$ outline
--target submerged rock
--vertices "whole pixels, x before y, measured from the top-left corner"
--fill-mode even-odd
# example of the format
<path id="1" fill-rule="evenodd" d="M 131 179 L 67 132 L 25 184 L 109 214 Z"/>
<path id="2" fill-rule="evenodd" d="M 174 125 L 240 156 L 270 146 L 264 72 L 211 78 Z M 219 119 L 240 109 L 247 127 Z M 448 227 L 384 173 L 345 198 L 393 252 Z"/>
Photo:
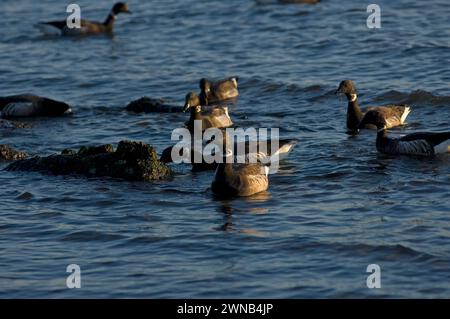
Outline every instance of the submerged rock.
<path id="1" fill-rule="evenodd" d="M 15 160 L 26 159 L 28 156 L 28 154 L 24 152 L 17 151 L 6 145 L 0 145 L 0 160 L 8 161 Z"/>
<path id="2" fill-rule="evenodd" d="M 60 154 L 53 155 L 46 157 L 35 157 L 30 159 L 17 161 L 4 168 L 9 171 L 37 171 L 60 175 L 78 174 L 88 176 L 105 176 L 134 181 L 145 181 L 160 180 L 169 177 L 171 173 L 169 168 L 164 164 L 158 160 L 156 152 L 152 147 L 141 142 L 125 141 L 121 141 L 118 146 L 116 152 L 110 144 L 94 147 L 82 147 L 79 151 L 65 150 Z"/>
<path id="3" fill-rule="evenodd" d="M 126 110 L 131 112 L 140 113 L 144 112 L 145 113 L 167 113 L 182 112 L 182 107 L 168 104 L 162 99 L 156 99 L 147 97 L 143 97 L 139 99 L 131 102 L 127 105 Z"/>
<path id="4" fill-rule="evenodd" d="M 9 129 L 22 128 L 26 128 L 30 127 L 30 125 L 23 123 L 14 121 L 10 121 L 2 119 L 0 119 L 0 129 Z"/>

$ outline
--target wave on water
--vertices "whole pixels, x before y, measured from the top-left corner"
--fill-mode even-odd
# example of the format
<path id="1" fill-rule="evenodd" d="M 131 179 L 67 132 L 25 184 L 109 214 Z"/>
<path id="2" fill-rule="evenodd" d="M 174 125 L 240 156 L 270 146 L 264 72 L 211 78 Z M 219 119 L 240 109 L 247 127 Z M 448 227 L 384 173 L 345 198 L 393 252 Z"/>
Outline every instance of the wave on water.
<path id="1" fill-rule="evenodd" d="M 400 92 L 395 90 L 391 90 L 378 96 L 373 101 L 389 101 L 401 104 L 422 105 L 429 106 L 433 106 L 450 105 L 450 96 L 443 96 L 435 95 L 427 91 L 423 90 L 416 90 L 409 93 Z"/>
<path id="2" fill-rule="evenodd" d="M 318 84 L 313 84 L 305 86 L 300 85 L 296 83 L 291 82 L 275 81 L 270 79 L 266 79 L 261 77 L 251 77 L 246 79 L 242 83 L 242 85 L 240 81 L 240 88 L 245 90 L 250 89 L 254 89 L 260 92 L 265 93 L 269 92 L 274 93 L 280 93 L 284 92 L 295 93 L 317 93 L 322 91 L 323 87 Z"/>
<path id="3" fill-rule="evenodd" d="M 76 231 L 64 236 L 62 239 L 64 241 L 110 241 L 124 238 L 124 236 L 116 234 L 110 234 L 97 231 Z"/>
<path id="4" fill-rule="evenodd" d="M 377 245 L 362 243 L 343 243 L 335 242 L 331 243 L 321 242 L 307 242 L 301 243 L 292 239 L 288 239 L 279 243 L 282 246 L 278 249 L 282 249 L 284 248 L 305 251 L 309 249 L 313 250 L 332 251 L 354 256 L 356 254 L 370 256 L 381 255 L 388 260 L 398 260 L 403 258 L 407 258 L 413 261 L 435 261 L 438 256 L 416 250 L 412 248 L 399 244 L 394 245 L 384 244 Z"/>

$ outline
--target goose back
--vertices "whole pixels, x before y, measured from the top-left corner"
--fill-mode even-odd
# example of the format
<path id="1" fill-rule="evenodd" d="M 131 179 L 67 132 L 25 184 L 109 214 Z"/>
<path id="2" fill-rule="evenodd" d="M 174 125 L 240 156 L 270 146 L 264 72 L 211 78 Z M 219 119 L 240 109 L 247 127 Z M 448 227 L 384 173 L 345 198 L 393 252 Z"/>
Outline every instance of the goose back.
<path id="1" fill-rule="evenodd" d="M 208 105 L 214 103 L 230 99 L 235 98 L 239 95 L 238 86 L 238 77 L 231 77 L 226 79 L 215 82 L 205 79 L 200 79 L 200 88 L 201 90 L 200 97 L 204 104 Z"/>
<path id="2" fill-rule="evenodd" d="M 66 103 L 34 95 L 27 94 L 25 95 L 19 95 L 4 97 L 0 97 L 0 109 L 2 117 L 21 117 L 44 116 L 59 116 L 70 111 L 70 106 Z"/>
<path id="3" fill-rule="evenodd" d="M 225 196 L 250 196 L 267 190 L 269 186 L 268 175 L 268 167 L 257 164 L 240 164 L 220 163 L 217 167 L 213 182 L 212 183 L 212 190 L 215 194 Z"/>

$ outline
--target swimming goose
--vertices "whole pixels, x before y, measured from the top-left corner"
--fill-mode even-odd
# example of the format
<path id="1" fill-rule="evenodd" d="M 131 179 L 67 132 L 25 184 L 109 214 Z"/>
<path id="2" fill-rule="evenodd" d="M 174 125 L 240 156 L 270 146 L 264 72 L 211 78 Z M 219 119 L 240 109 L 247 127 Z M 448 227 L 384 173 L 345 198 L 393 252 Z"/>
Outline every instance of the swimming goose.
<path id="1" fill-rule="evenodd" d="M 232 126 L 233 124 L 229 115 L 227 107 L 214 107 L 206 112 L 202 112 L 202 108 L 201 106 L 200 99 L 195 92 L 191 92 L 186 95 L 185 101 L 185 105 L 183 109 L 184 112 L 190 109 L 190 117 L 186 125 L 188 129 L 192 132 L 194 129 L 194 120 L 202 120 L 202 131 L 203 131 L 209 128 L 224 128 Z"/>
<path id="2" fill-rule="evenodd" d="M 113 7 L 111 11 L 104 22 L 100 22 L 84 20 L 82 19 L 80 22 L 80 28 L 68 28 L 66 20 L 61 21 L 57 21 L 43 22 L 39 25 L 48 25 L 56 28 L 60 30 L 62 35 L 71 36 L 89 35 L 105 33 L 112 33 L 116 17 L 120 13 L 131 13 L 128 8 L 128 4 L 121 2 L 117 2 Z"/>
<path id="3" fill-rule="evenodd" d="M 47 116 L 60 116 L 66 113 L 70 113 L 71 111 L 70 106 L 66 103 L 34 95 L 27 94 L 25 95 L 19 95 L 3 97 L 0 97 L 0 117 L 24 117 Z"/>
<path id="4" fill-rule="evenodd" d="M 422 132 L 414 133 L 398 138 L 389 138 L 387 135 L 387 127 L 385 119 L 383 118 L 381 114 L 375 111 L 369 111 L 364 118 L 360 125 L 371 124 L 376 126 L 378 130 L 376 142 L 377 150 L 382 153 L 392 155 L 408 155 L 429 156 L 433 156 L 437 154 L 448 153 L 450 152 L 450 132 L 435 133 L 427 132 Z"/>
<path id="5" fill-rule="evenodd" d="M 345 80 L 340 83 L 339 87 L 334 94 L 345 94 L 348 100 L 347 117 L 347 128 L 352 131 L 355 131 L 367 112 L 371 110 L 377 111 L 385 120 L 388 129 L 396 126 L 403 125 L 411 110 L 410 106 L 406 105 L 389 105 L 373 107 L 369 107 L 362 112 L 359 107 L 355 86 L 351 80 Z M 369 126 L 363 128 L 371 128 Z"/>
<path id="6" fill-rule="evenodd" d="M 233 164 L 233 154 L 232 150 L 226 141 L 226 145 L 222 163 L 218 164 L 211 187 L 213 192 L 217 195 L 222 196 L 250 196 L 267 190 L 269 186 L 268 173 L 269 175 L 269 167 L 261 164 Z"/>
<path id="7" fill-rule="evenodd" d="M 256 153 L 250 153 L 250 145 L 249 141 L 242 142 L 234 144 L 234 154 L 236 154 L 240 148 L 243 148 L 246 156 L 245 161 L 248 162 L 257 162 L 267 164 L 280 161 L 288 155 L 296 145 L 297 141 L 293 139 L 280 139 L 278 143 L 278 148 L 274 149 L 272 155 L 272 149 L 271 140 L 263 141 L 258 141 L 256 144 L 257 148 Z M 191 143 L 191 148 L 182 148 L 179 155 L 183 158 L 185 152 L 189 152 L 191 165 L 193 171 L 199 171 L 216 169 L 218 163 L 208 163 L 204 161 L 202 154 L 200 154 L 196 157 L 202 159 L 201 163 L 195 163 L 195 155 L 196 151 Z M 163 150 L 160 161 L 167 164 L 173 162 L 172 157 L 172 151 L 174 146 L 171 146 Z M 264 141 L 265 147 L 262 146 Z"/>
<path id="8" fill-rule="evenodd" d="M 220 81 L 214 82 L 204 78 L 200 79 L 200 90 L 201 88 L 200 98 L 203 105 L 209 105 L 209 104 L 237 97 L 239 95 L 238 88 L 238 77 L 231 77 Z"/>

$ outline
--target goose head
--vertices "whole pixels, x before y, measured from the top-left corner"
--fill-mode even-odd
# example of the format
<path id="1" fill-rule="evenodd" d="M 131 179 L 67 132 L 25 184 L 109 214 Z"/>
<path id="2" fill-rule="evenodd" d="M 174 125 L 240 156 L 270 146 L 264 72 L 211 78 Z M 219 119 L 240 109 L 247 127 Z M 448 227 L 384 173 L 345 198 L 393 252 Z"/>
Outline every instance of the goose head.
<path id="1" fill-rule="evenodd" d="M 163 150 L 162 155 L 161 153 L 160 161 L 166 164 L 169 163 L 173 162 L 171 154 L 173 147 L 174 146 L 170 146 Z"/>
<path id="2" fill-rule="evenodd" d="M 46 98 L 41 98 L 38 102 L 42 109 L 42 111 L 45 115 L 52 116 L 57 116 L 65 113 L 70 112 L 71 108 L 69 107 L 71 106 L 66 103 Z"/>
<path id="3" fill-rule="evenodd" d="M 345 80 L 341 82 L 338 88 L 335 92 L 335 94 L 344 94 L 350 99 L 353 95 L 356 96 L 356 89 L 354 84 L 353 81 L 349 80 Z"/>
<path id="4" fill-rule="evenodd" d="M 358 130 L 364 128 L 368 125 L 371 125 L 376 126 L 377 130 L 382 130 L 386 128 L 387 124 L 385 119 L 381 113 L 377 110 L 369 110 L 365 115 L 361 122 L 360 122 L 358 126 Z"/>
<path id="5" fill-rule="evenodd" d="M 194 92 L 191 92 L 187 94 L 185 98 L 185 104 L 183 110 L 183 112 L 185 112 L 191 108 L 192 108 L 199 111 L 201 110 L 201 105 L 199 96 Z"/>
<path id="6" fill-rule="evenodd" d="M 127 4 L 123 2 L 118 2 L 113 6 L 112 11 L 112 12 L 114 15 L 118 15 L 120 13 L 125 13 L 129 14 L 132 12 L 129 9 Z"/>

